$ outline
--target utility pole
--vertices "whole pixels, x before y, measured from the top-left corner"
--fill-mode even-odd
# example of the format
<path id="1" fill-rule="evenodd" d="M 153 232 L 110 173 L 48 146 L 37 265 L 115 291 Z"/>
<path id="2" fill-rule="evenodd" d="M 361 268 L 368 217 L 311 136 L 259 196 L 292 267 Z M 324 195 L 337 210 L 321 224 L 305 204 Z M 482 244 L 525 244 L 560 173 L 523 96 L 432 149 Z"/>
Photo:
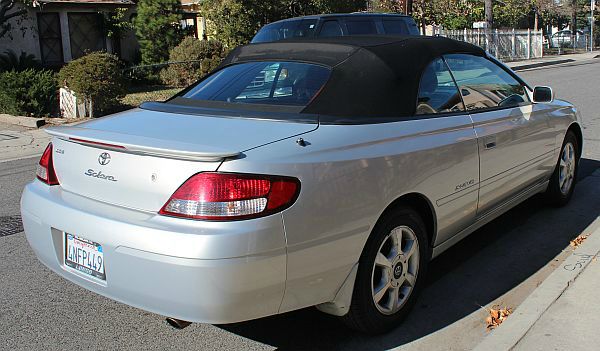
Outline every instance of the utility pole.
<path id="1" fill-rule="evenodd" d="M 590 9 L 591 13 L 590 20 L 590 51 L 593 52 L 594 42 L 594 27 L 595 23 L 594 18 L 594 13 L 596 2 L 596 0 L 590 0 Z"/>
<path id="2" fill-rule="evenodd" d="M 571 22 L 571 44 L 574 49 L 577 41 L 577 0 L 572 0 Z"/>
<path id="3" fill-rule="evenodd" d="M 537 31 L 538 31 L 539 21 L 539 12 L 538 6 L 534 4 L 533 8 L 534 14 L 534 30 Z"/>

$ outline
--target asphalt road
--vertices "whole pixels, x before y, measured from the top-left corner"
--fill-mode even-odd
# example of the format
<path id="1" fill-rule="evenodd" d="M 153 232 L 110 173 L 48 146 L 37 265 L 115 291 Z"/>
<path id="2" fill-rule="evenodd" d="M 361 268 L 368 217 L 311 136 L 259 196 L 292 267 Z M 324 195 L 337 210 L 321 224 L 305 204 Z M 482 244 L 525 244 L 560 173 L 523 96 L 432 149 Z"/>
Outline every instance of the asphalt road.
<path id="1" fill-rule="evenodd" d="M 376 350 L 397 347 L 409 350 L 427 350 L 470 349 L 487 334 L 484 324 L 485 312 L 481 307 L 497 304 L 514 308 L 557 266 L 568 249 L 568 243 L 600 214 L 600 177 L 587 177 L 600 166 L 600 101 L 597 94 L 600 74 L 600 59 L 587 63 L 540 69 L 521 73 L 531 84 L 550 85 L 555 88 L 556 96 L 576 103 L 583 115 L 586 141 L 578 185 L 572 201 L 568 206 L 560 209 L 546 207 L 539 197 L 532 198 L 476 232 L 432 262 L 426 289 L 406 322 L 390 333 L 382 336 L 368 337 L 345 329 L 335 318 L 322 314 L 311 308 L 248 322 L 220 326 L 195 324 L 183 330 L 175 330 L 165 324 L 163 317 L 132 308 L 91 293 L 56 276 L 38 262 L 18 227 L 19 199 L 23 186 L 33 178 L 37 159 L 29 159 L 0 163 L 0 223 L 15 223 L 15 229 L 0 235 L 0 350 L 61 349 L 187 349 L 233 350 L 292 349 L 363 349 Z"/>

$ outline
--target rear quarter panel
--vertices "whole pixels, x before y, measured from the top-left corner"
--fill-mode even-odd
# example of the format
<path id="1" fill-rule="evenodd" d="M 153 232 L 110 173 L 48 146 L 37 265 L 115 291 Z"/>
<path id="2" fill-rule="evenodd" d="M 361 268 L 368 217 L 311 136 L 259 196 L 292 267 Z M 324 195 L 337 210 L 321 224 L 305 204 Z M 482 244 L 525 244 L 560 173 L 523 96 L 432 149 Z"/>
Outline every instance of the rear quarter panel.
<path id="1" fill-rule="evenodd" d="M 353 266 L 357 262 L 374 225 L 386 207 L 403 194 L 416 192 L 425 196 L 434 206 L 437 232 L 433 239 L 439 243 L 471 223 L 477 207 L 478 161 L 477 143 L 469 115 L 380 124 L 360 125 L 322 125 L 315 131 L 302 135 L 307 145 L 303 148 L 292 138 L 249 151 L 240 159 L 224 162 L 218 171 L 273 174 L 297 177 L 301 182 L 301 192 L 295 204 L 283 212 L 287 243 L 288 265 L 286 291 L 280 312 L 331 301 Z M 457 191 L 457 185 L 472 181 L 469 185 Z"/>

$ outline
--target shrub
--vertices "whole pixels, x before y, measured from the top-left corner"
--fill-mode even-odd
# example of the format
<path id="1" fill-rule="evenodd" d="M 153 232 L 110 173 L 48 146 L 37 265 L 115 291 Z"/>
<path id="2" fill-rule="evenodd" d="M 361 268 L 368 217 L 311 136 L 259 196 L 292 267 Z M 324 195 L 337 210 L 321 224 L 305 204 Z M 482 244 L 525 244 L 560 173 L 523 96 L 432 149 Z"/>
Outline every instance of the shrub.
<path id="1" fill-rule="evenodd" d="M 100 52 L 94 52 L 86 55 L 69 63 L 62 68 L 59 73 L 59 82 L 62 86 L 66 86 L 71 90 L 80 98 L 91 100 L 93 105 L 93 109 L 97 111 L 103 111 L 114 106 L 119 104 L 118 99 L 122 98 L 126 92 L 126 81 L 123 75 L 121 63 L 117 57 L 111 54 Z"/>
<path id="2" fill-rule="evenodd" d="M 46 116 L 53 112 L 57 106 L 57 81 L 54 73 L 47 70 L 41 70 L 27 69 L 23 71 L 12 71 L 0 73 L 0 112 L 14 115 L 39 116 Z"/>
<path id="3" fill-rule="evenodd" d="M 7 49 L 4 54 L 0 55 L 0 71 L 23 71 L 30 68 L 35 69 L 41 68 L 40 62 L 36 58 L 33 54 L 28 54 L 22 51 L 19 57 L 13 50 Z"/>
<path id="4" fill-rule="evenodd" d="M 193 83 L 217 67 L 220 63 L 224 56 L 224 50 L 223 46 L 220 42 L 213 40 L 199 40 L 192 37 L 186 37 L 180 44 L 171 50 L 169 58 L 169 62 L 194 61 L 186 63 L 174 63 L 162 70 L 160 75 L 163 82 L 168 85 L 180 87 L 187 86 Z"/>

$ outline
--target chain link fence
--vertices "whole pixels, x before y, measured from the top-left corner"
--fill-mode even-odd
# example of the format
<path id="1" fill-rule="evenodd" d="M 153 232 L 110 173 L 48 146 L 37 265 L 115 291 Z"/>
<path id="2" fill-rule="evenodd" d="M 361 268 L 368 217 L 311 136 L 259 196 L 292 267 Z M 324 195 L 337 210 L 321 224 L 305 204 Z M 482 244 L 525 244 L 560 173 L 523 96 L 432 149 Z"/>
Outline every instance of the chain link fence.
<path id="1" fill-rule="evenodd" d="M 441 28 L 434 28 L 433 35 L 438 35 L 471 43 L 481 47 L 496 57 L 504 61 L 512 61 L 539 58 L 543 57 L 544 53 L 544 37 L 542 31 L 522 30 L 490 30 L 480 29 L 448 30 Z"/>
<path id="2" fill-rule="evenodd" d="M 545 54 L 553 55 L 557 55 L 577 53 L 581 53 L 592 50 L 592 46 L 596 48 L 598 40 L 597 36 L 594 41 L 589 33 L 579 32 L 576 36 L 572 35 L 570 31 L 564 30 L 555 33 L 547 39 L 547 43 L 545 46 Z"/>

